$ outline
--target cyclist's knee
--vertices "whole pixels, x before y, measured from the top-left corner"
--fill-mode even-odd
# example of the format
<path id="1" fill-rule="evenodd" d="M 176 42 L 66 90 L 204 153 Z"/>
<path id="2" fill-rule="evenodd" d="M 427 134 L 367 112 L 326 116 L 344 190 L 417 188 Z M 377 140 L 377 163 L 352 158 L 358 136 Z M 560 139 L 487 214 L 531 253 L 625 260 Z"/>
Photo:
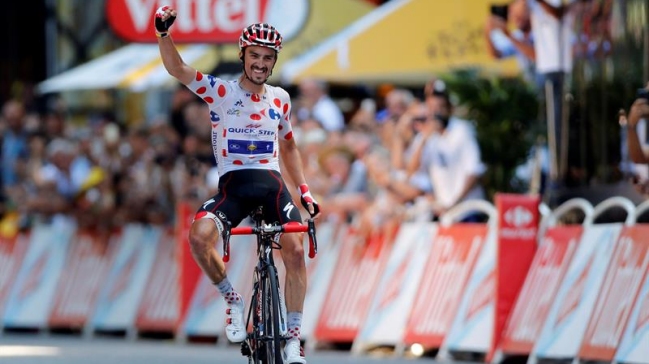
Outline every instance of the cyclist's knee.
<path id="1" fill-rule="evenodd" d="M 212 248 L 219 238 L 222 230 L 223 224 L 214 214 L 208 213 L 195 219 L 191 227 L 189 234 L 189 241 L 190 245 L 193 250 L 204 250 Z"/>

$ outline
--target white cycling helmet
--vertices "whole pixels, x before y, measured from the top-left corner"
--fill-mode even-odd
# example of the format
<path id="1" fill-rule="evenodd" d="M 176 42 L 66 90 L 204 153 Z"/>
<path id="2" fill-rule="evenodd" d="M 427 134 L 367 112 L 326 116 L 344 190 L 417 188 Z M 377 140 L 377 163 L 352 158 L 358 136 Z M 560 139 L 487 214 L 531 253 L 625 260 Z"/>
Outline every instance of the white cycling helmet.
<path id="1" fill-rule="evenodd" d="M 248 46 L 260 46 L 270 48 L 279 53 L 282 47 L 282 37 L 278 31 L 272 26 L 266 23 L 254 23 L 243 29 L 242 33 L 239 39 L 239 47 L 241 51 Z"/>

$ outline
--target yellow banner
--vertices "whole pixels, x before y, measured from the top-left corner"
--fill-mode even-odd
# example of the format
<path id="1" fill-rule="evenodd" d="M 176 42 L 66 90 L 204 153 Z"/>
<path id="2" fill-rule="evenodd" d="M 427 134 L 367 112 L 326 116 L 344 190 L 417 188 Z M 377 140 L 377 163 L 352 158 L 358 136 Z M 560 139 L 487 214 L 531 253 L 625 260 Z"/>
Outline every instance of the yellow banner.
<path id="1" fill-rule="evenodd" d="M 384 82 L 423 83 L 434 74 L 462 67 L 475 67 L 503 74 L 515 74 L 520 71 L 515 60 L 500 61 L 494 59 L 488 54 L 484 38 L 484 26 L 489 14 L 489 7 L 493 0 L 397 0 L 392 5 L 393 11 L 372 22 L 371 15 L 361 20 L 345 31 L 349 36 L 338 35 L 338 40 L 325 51 L 320 50 L 319 56 L 303 57 L 304 63 L 295 62 L 290 66 L 298 69 L 289 70 L 295 73 L 288 81 L 296 81 L 302 78 L 312 76 L 324 78 L 331 81 L 350 82 Z M 354 27 L 361 29 L 355 32 Z"/>

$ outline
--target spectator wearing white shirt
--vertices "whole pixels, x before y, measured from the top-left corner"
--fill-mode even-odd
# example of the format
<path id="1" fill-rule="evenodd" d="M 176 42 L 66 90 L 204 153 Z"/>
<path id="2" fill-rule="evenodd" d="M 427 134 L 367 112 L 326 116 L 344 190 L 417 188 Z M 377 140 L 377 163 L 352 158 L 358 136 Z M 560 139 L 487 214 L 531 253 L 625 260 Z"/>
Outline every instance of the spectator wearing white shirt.
<path id="1" fill-rule="evenodd" d="M 551 180 L 560 186 L 567 164 L 567 125 L 563 122 L 564 106 L 563 98 L 565 78 L 572 71 L 573 59 L 572 48 L 574 41 L 573 25 L 574 21 L 574 14 L 571 9 L 576 0 L 571 0 L 565 6 L 562 0 L 527 0 L 530 11 L 530 18 L 534 35 L 534 41 L 536 68 L 537 74 L 541 77 L 544 87 L 543 95 L 546 107 L 546 117 L 548 121 L 548 137 L 551 162 Z"/>
<path id="2" fill-rule="evenodd" d="M 341 132 L 345 126 L 344 115 L 338 106 L 328 94 L 328 88 L 325 82 L 314 79 L 305 79 L 298 85 L 299 89 L 302 106 L 297 110 L 297 117 L 300 119 L 314 119 L 321 123 L 322 127 L 329 132 Z"/>
<path id="3" fill-rule="evenodd" d="M 484 199 L 484 192 L 480 180 L 485 168 L 481 160 L 481 155 L 474 127 L 470 122 L 453 116 L 453 107 L 446 86 L 442 80 L 436 80 L 433 85 L 426 99 L 430 115 L 438 124 L 439 132 L 434 134 L 427 140 L 422 153 L 421 162 L 428 170 L 432 187 L 432 207 L 434 216 L 438 217 L 461 202 L 474 199 Z M 464 217 L 463 221 L 476 221 L 477 216 L 471 214 Z"/>

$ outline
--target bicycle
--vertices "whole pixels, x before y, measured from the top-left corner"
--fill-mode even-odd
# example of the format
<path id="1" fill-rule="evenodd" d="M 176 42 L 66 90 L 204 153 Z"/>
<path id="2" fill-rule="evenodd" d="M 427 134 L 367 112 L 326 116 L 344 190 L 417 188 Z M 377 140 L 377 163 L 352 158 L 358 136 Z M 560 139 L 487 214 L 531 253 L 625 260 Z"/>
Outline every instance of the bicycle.
<path id="1" fill-rule="evenodd" d="M 280 294 L 278 276 L 273 257 L 273 250 L 280 249 L 279 236 L 283 233 L 294 233 L 307 232 L 309 237 L 309 247 L 308 256 L 313 259 L 317 253 L 317 245 L 314 219 L 307 219 L 307 225 L 297 224 L 266 224 L 263 220 L 263 210 L 260 205 L 250 215 L 254 222 L 254 226 L 234 227 L 228 226 L 223 233 L 223 261 L 228 263 L 230 255 L 229 239 L 231 235 L 249 235 L 253 234 L 257 236 L 257 250 L 258 260 L 253 277 L 253 293 L 248 312 L 246 323 L 247 328 L 252 327 L 246 339 L 241 345 L 241 353 L 249 358 L 249 363 L 256 364 L 283 364 L 282 343 L 285 343 L 287 334 L 286 311 L 284 300 L 280 298 Z"/>

